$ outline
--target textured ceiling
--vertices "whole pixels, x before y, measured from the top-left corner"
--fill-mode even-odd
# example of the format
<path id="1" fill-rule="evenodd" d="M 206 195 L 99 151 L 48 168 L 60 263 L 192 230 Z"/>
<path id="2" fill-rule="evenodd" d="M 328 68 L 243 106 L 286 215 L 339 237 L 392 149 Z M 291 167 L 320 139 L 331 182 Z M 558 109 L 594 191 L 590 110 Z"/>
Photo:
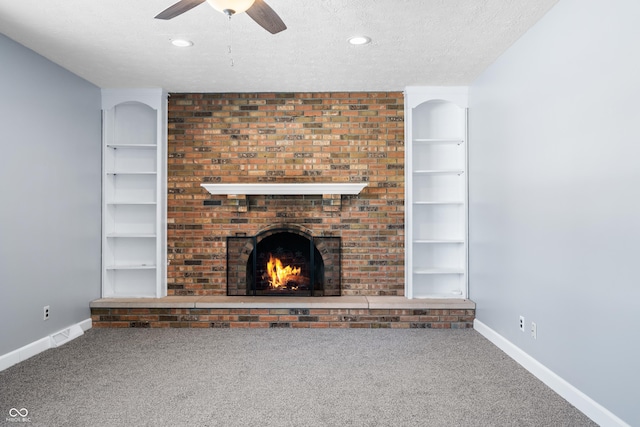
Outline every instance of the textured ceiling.
<path id="1" fill-rule="evenodd" d="M 170 21 L 155 20 L 154 16 L 178 0 L 0 0 L 0 32 L 101 87 L 161 87 L 171 92 L 375 91 L 382 90 L 396 91 L 410 85 L 468 85 L 507 48 L 551 8 L 558 0 L 266 0 L 289 27 L 283 32 L 272 36 L 244 14 L 238 14 L 230 20 L 205 3 Z M 372 37 L 373 42 L 365 46 L 350 46 L 346 40 L 355 33 Z M 187 38 L 195 42 L 191 48 L 176 48 L 169 41 L 176 38 Z"/>

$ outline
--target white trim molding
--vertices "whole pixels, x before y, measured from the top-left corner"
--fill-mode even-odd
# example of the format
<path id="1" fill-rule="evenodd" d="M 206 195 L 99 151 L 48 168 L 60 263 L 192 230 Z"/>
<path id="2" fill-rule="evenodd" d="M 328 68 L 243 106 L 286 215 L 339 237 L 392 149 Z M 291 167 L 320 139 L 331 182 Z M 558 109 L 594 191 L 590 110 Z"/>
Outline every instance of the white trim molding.
<path id="1" fill-rule="evenodd" d="M 572 385 L 501 335 L 477 319 L 474 319 L 474 329 L 503 351 L 514 360 L 592 420 L 602 427 L 630 427 L 629 425 L 601 405 Z"/>
<path id="2" fill-rule="evenodd" d="M 0 356 L 0 372 L 10 367 L 49 349 L 60 346 L 84 334 L 84 331 L 91 329 L 92 325 L 91 319 L 87 319 L 63 329 L 55 333 L 40 339 L 11 352 Z"/>

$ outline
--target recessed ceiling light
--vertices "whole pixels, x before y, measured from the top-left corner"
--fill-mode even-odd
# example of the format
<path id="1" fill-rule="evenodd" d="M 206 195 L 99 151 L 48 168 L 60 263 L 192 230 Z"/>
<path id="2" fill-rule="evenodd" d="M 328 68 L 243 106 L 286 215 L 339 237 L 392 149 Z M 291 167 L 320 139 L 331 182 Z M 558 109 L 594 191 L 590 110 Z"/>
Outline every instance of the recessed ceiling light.
<path id="1" fill-rule="evenodd" d="M 348 39 L 349 43 L 353 45 L 363 45 L 368 44 L 371 42 L 371 38 L 370 38 L 366 36 L 355 36 Z"/>
<path id="2" fill-rule="evenodd" d="M 175 46 L 180 47 L 189 47 L 193 46 L 193 42 L 189 40 L 181 39 L 175 39 L 170 42 Z"/>

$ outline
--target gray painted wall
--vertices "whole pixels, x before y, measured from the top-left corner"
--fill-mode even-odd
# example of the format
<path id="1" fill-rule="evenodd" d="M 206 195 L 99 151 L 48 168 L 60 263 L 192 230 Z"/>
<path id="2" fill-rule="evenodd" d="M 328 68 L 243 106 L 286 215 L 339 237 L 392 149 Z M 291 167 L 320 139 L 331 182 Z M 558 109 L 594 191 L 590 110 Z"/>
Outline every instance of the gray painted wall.
<path id="1" fill-rule="evenodd" d="M 100 296 L 101 166 L 101 96 L 100 89 L 0 34 L 0 226 L 0 356 L 90 317 L 89 302 Z M 43 322 L 43 308 L 46 304 L 51 306 L 51 319 Z"/>
<path id="2" fill-rule="evenodd" d="M 470 88 L 470 296 L 477 304 L 477 318 L 630 425 L 640 425 L 637 386 L 640 376 L 640 338 L 637 303 L 640 298 L 638 263 L 640 232 L 640 24 L 640 3 L 635 0 L 561 0 L 546 16 L 479 77 Z M 518 329 L 519 315 L 537 323 L 537 341 Z"/>

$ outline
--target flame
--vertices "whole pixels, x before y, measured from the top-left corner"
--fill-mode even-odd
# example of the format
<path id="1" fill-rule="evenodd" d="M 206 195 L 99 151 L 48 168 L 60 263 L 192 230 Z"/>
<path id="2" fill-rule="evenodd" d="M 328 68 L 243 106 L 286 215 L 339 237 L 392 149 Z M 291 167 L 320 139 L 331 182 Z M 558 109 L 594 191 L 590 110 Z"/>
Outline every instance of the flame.
<path id="1" fill-rule="evenodd" d="M 272 254 L 269 254 L 269 260 L 267 263 L 267 273 L 269 277 L 269 285 L 273 288 L 284 288 L 291 279 L 291 276 L 298 276 L 301 271 L 300 267 L 283 266 L 282 261 L 278 258 L 274 258 Z"/>

